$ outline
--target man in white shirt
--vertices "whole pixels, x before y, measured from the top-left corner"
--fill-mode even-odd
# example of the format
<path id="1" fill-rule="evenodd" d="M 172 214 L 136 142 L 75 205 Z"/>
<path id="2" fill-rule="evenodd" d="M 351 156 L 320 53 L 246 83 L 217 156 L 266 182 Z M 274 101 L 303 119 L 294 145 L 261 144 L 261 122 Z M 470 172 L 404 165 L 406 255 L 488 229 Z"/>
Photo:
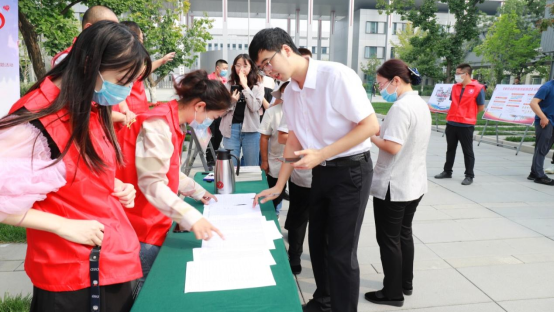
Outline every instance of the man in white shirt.
<path id="1" fill-rule="evenodd" d="M 276 186 L 257 195 L 255 203 L 263 196 L 262 202 L 273 199 L 279 195 L 294 168 L 313 170 L 309 217 L 309 241 L 310 253 L 317 288 L 311 301 L 303 307 L 303 311 L 338 311 L 342 312 L 357 311 L 360 277 L 357 255 L 358 240 L 365 210 L 368 201 L 373 169 L 369 151 L 371 144 L 369 138 L 380 130 L 377 118 L 359 77 L 353 70 L 339 63 L 318 61 L 302 57 L 288 34 L 279 27 L 258 32 L 249 45 L 249 54 L 264 74 L 282 81 L 291 80 L 283 96 L 283 110 L 290 130 L 284 152 L 284 158 L 302 157 L 293 163 L 283 163 Z"/>

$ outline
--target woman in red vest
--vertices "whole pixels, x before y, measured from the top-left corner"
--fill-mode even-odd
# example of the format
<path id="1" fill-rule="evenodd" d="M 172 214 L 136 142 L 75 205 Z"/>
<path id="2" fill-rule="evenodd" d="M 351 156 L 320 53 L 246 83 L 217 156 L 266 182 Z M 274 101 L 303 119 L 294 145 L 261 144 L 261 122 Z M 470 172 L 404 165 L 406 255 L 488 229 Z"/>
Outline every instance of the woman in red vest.
<path id="1" fill-rule="evenodd" d="M 123 159 L 111 121 L 111 106 L 117 104 L 129 94 L 131 86 L 138 76 L 150 72 L 151 62 L 147 51 L 125 26 L 109 21 L 101 21 L 84 30 L 77 39 L 74 47 L 68 56 L 36 83 L 25 96 L 13 105 L 8 116 L 0 119 L 0 174 L 2 178 L 0 185 L 0 222 L 26 227 L 28 248 L 24 267 L 34 286 L 31 311 L 129 311 L 132 305 L 132 282 L 142 276 L 139 255 L 140 246 L 136 235 L 122 207 L 133 208 L 135 191 L 131 184 L 126 184 L 115 178 L 116 167 Z"/>
<path id="2" fill-rule="evenodd" d="M 141 78 L 134 83 L 130 94 L 124 102 L 117 106 L 115 106 L 112 114 L 112 118 L 115 123 L 114 125 L 117 133 L 126 125 L 128 125 L 136 121 L 136 116 L 149 110 L 149 105 L 142 77 L 146 80 L 146 76 L 142 76 Z M 176 52 L 170 52 L 160 59 L 152 62 L 152 72 L 153 72 L 160 67 L 173 60 Z M 126 26 L 137 35 L 140 42 L 144 44 L 143 40 L 144 36 L 138 24 L 132 21 L 124 21 L 120 23 Z"/>
<path id="3" fill-rule="evenodd" d="M 118 171 L 118 178 L 133 184 L 137 190 L 137 195 L 134 209 L 126 210 L 127 215 L 137 234 L 141 245 L 141 262 L 144 276 L 139 283 L 146 278 L 173 221 L 179 224 L 180 228 L 194 232 L 197 239 L 210 239 L 213 231 L 221 236 L 218 230 L 202 217 L 201 213 L 179 198 L 178 194 L 189 196 L 206 204 L 215 197 L 180 171 L 182 147 L 185 136 L 184 125 L 186 124 L 193 128 L 200 141 L 209 141 L 208 128 L 212 121 L 225 113 L 230 106 L 231 98 L 225 86 L 218 81 L 209 80 L 206 72 L 202 70 L 189 73 L 174 86 L 179 99 L 159 106 L 138 116 L 136 122 L 118 132 L 118 137 L 126 165 Z"/>

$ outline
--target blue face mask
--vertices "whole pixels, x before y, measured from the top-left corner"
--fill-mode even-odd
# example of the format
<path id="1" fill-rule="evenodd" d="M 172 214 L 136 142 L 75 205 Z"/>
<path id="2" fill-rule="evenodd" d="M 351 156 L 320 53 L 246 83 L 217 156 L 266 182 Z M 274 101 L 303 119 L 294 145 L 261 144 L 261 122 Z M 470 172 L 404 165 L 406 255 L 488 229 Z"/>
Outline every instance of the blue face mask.
<path id="1" fill-rule="evenodd" d="M 99 73 L 103 83 L 100 91 L 93 90 L 94 92 L 92 100 L 100 105 L 105 106 L 113 106 L 122 102 L 130 95 L 132 87 L 132 83 L 130 86 L 123 86 L 112 83 L 104 80 L 101 74 Z"/>
<path id="2" fill-rule="evenodd" d="M 200 125 L 196 120 L 196 110 L 195 112 L 195 116 L 193 120 L 189 125 L 189 126 L 193 128 L 198 135 L 199 132 L 203 132 L 207 130 L 212 123 L 214 121 L 208 117 L 206 112 L 206 116 L 203 122 Z"/>
<path id="3" fill-rule="evenodd" d="M 203 122 L 200 124 L 196 121 L 196 110 L 195 112 L 195 116 L 193 120 L 189 125 L 192 129 L 193 128 L 197 138 L 202 148 L 202 151 L 206 150 L 212 136 L 210 131 L 208 130 L 210 125 L 212 124 L 213 120 L 207 117 L 207 112 L 205 118 Z"/>
<path id="4" fill-rule="evenodd" d="M 221 70 L 220 72 L 220 76 L 222 77 L 226 77 L 228 73 L 228 71 L 226 70 Z"/>
<path id="5" fill-rule="evenodd" d="M 392 82 L 391 80 L 388 85 L 384 89 L 380 91 L 382 98 L 387 102 L 395 102 L 397 99 L 397 90 L 398 86 L 395 90 L 394 93 L 388 93 L 387 89 L 390 85 Z"/>

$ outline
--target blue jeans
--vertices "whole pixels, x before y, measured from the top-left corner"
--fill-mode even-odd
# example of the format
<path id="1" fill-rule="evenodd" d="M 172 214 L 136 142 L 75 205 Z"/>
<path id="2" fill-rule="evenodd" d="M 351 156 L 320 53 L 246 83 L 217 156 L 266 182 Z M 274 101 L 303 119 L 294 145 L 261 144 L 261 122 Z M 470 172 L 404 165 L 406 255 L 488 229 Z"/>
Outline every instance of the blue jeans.
<path id="1" fill-rule="evenodd" d="M 240 165 L 251 166 L 259 166 L 259 157 L 260 149 L 259 145 L 260 137 L 260 133 L 256 132 L 241 132 L 242 124 L 232 124 L 231 131 L 231 137 L 229 138 L 223 137 L 223 144 L 226 149 L 231 149 L 233 155 L 240 159 L 240 152 L 242 147 L 242 152 L 244 160 Z M 236 159 L 232 158 L 233 164 L 235 167 L 237 164 Z"/>
<path id="2" fill-rule="evenodd" d="M 141 247 L 139 255 L 142 267 L 143 277 L 138 280 L 137 291 L 136 290 L 137 296 L 140 291 L 148 275 L 157 256 L 159 252 L 161 247 L 159 246 L 144 243 L 140 242 Z"/>

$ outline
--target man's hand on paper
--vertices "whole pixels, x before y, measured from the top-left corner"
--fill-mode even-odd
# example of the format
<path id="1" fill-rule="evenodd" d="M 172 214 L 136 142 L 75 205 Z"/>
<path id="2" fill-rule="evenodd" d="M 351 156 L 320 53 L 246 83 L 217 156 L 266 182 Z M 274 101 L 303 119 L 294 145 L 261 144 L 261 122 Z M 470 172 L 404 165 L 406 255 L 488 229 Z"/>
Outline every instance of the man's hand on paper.
<path id="1" fill-rule="evenodd" d="M 194 224 L 191 229 L 191 231 L 195 234 L 196 238 L 197 239 L 210 240 L 213 236 L 212 232 L 214 232 L 218 234 L 221 238 L 221 239 L 225 239 L 222 233 L 208 221 L 204 218 L 202 218 Z"/>
<path id="2" fill-rule="evenodd" d="M 275 199 L 280 195 L 281 191 L 275 187 L 269 189 L 267 189 L 261 192 L 255 196 L 253 204 L 253 207 L 261 203 L 262 204 L 267 202 L 267 201 Z M 260 197 L 261 199 L 263 196 L 263 198 L 260 202 Z"/>

